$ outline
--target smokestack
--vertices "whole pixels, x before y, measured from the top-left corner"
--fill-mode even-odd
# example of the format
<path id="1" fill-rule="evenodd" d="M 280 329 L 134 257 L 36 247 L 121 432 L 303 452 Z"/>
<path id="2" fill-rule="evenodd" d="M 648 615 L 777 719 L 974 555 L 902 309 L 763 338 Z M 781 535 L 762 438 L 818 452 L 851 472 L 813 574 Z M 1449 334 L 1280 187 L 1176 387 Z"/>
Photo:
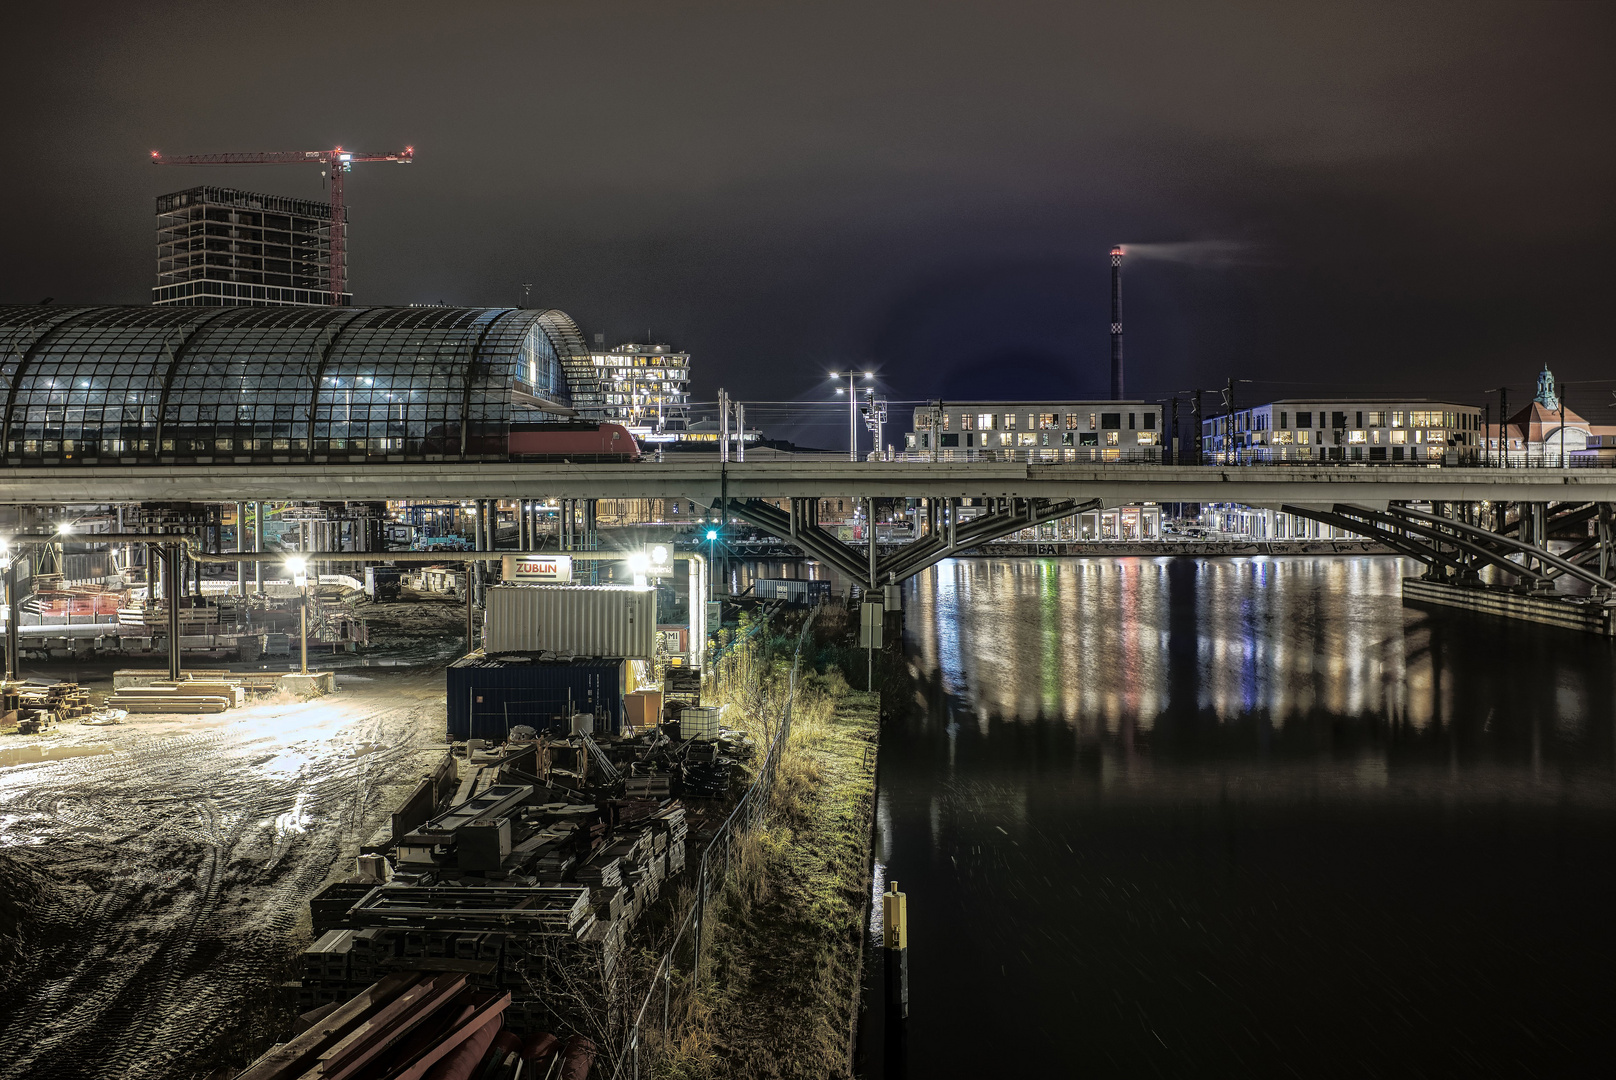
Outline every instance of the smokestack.
<path id="1" fill-rule="evenodd" d="M 1111 357 L 1110 376 L 1112 400 L 1121 400 L 1124 395 L 1123 345 L 1121 313 L 1121 268 L 1124 249 L 1120 244 L 1111 250 L 1112 281 L 1111 302 Z"/>

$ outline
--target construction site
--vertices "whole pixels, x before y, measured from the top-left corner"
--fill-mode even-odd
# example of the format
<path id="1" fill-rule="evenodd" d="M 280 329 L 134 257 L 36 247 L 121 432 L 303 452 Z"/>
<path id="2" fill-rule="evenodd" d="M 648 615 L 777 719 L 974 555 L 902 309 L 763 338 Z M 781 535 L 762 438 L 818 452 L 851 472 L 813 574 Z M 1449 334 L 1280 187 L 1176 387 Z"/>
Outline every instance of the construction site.
<path id="1" fill-rule="evenodd" d="M 1 1074 L 24 1076 L 278 1077 L 635 1076 L 641 1001 L 658 974 L 645 964 L 689 918 L 690 895 L 720 888 L 730 841 L 758 813 L 778 758 L 782 701 L 747 713 L 705 704 L 721 681 L 618 630 L 620 651 L 645 657 L 585 661 L 547 650 L 476 652 L 450 665 L 434 651 L 457 637 L 464 609 L 405 586 L 399 601 L 349 600 L 393 651 L 380 666 L 361 653 L 297 692 L 250 664 L 186 667 L 180 679 L 85 658 L 26 660 L 7 697 L 13 724 L 0 739 L 0 874 L 11 884 L 0 910 Z M 601 603 L 600 587 L 491 587 L 490 620 L 498 620 L 499 594 L 578 593 Z M 778 606 L 753 612 L 775 636 L 803 619 Z M 588 696 L 568 680 L 610 669 L 614 683 Z M 552 644 L 587 621 L 561 611 L 568 625 L 528 631 Z M 458 714 L 445 700 L 464 691 L 476 704 Z M 644 593 L 625 587 L 604 597 L 623 604 Z M 26 734 L 18 718 L 49 714 Z"/>

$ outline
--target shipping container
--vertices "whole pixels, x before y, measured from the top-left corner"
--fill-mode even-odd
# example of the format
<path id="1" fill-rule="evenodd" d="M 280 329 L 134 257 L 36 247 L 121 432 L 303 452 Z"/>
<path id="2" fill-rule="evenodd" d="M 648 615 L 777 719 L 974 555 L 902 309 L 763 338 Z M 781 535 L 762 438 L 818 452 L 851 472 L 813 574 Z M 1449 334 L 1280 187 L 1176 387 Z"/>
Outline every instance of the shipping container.
<path id="1" fill-rule="evenodd" d="M 510 728 L 524 724 L 537 730 L 565 734 L 575 713 L 593 713 L 595 730 L 617 734 L 622 728 L 625 695 L 630 691 L 630 663 L 618 658 L 577 659 L 569 662 L 527 654 L 490 655 L 479 651 L 463 658 L 447 668 L 447 711 L 449 736 L 456 740 L 477 738 L 503 742 Z"/>
<path id="2" fill-rule="evenodd" d="M 488 589 L 483 645 L 488 653 L 545 651 L 582 656 L 608 656 L 649 660 L 655 657 L 656 636 L 655 589 L 622 585 L 585 586 L 503 585 Z"/>
<path id="3" fill-rule="evenodd" d="M 781 600 L 796 604 L 814 605 L 828 601 L 832 592 L 832 583 L 828 580 L 794 579 L 774 579 L 760 578 L 754 580 L 754 595 L 760 599 Z"/>

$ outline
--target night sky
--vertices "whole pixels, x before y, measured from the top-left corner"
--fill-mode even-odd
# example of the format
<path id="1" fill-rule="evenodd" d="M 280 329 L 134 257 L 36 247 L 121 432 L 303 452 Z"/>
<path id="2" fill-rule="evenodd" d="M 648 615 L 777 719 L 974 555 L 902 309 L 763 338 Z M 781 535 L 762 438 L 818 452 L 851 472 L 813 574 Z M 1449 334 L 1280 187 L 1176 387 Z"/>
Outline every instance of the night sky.
<path id="1" fill-rule="evenodd" d="M 1505 380 L 1522 396 L 1545 361 L 1573 385 L 1571 407 L 1614 423 L 1610 389 L 1574 384 L 1609 377 L 1616 226 L 1616 5 L 1601 3 L 1434 4 L 992 3 L 326 3 L 50 4 L 11 14 L 4 90 L 10 151 L 0 301 L 147 304 L 154 281 L 154 195 L 204 183 L 323 199 L 317 168 L 158 169 L 148 152 L 417 148 L 414 166 L 360 165 L 349 179 L 351 281 L 357 304 L 514 304 L 531 281 L 535 305 L 562 308 L 611 343 L 650 336 L 693 352 L 697 398 L 824 401 L 831 366 L 873 367 L 890 397 L 1103 396 L 1107 387 L 1108 249 L 1114 242 L 1162 246 L 1129 262 L 1125 285 L 1129 395 L 1156 398 L 1241 377 L 1248 400 L 1327 393 L 1450 395 L 1470 402 Z"/>

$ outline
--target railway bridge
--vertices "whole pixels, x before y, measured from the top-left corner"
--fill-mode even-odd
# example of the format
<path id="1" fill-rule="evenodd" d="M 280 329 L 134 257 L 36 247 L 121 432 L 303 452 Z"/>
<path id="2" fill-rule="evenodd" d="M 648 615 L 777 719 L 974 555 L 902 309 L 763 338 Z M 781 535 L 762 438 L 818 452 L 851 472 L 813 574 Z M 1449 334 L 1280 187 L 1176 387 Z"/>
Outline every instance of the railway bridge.
<path id="1" fill-rule="evenodd" d="M 580 464 L 483 461 L 159 464 L 112 466 L 17 467 L 0 470 L 0 503 L 38 508 L 188 503 L 516 500 L 683 499 L 768 531 L 829 564 L 866 588 L 900 581 L 951 556 L 1038 524 L 1094 510 L 1139 503 L 1230 503 L 1281 510 L 1369 537 L 1425 564 L 1430 580 L 1476 585 L 1488 567 L 1522 591 L 1551 591 L 1564 578 L 1601 597 L 1616 587 L 1616 468 L 1526 469 L 1370 466 L 1181 466 L 1152 464 L 883 461 L 856 462 L 830 455 L 795 455 L 750 462 L 722 461 L 715 455 L 680 454 L 665 462 Z M 916 540 L 881 558 L 872 542 L 851 546 L 832 537 L 814 518 L 819 498 L 919 500 L 922 529 Z M 962 498 L 987 509 L 967 518 L 956 511 Z M 492 537 L 482 537 L 478 548 L 492 551 Z M 1550 540 L 1569 540 L 1552 551 Z"/>

